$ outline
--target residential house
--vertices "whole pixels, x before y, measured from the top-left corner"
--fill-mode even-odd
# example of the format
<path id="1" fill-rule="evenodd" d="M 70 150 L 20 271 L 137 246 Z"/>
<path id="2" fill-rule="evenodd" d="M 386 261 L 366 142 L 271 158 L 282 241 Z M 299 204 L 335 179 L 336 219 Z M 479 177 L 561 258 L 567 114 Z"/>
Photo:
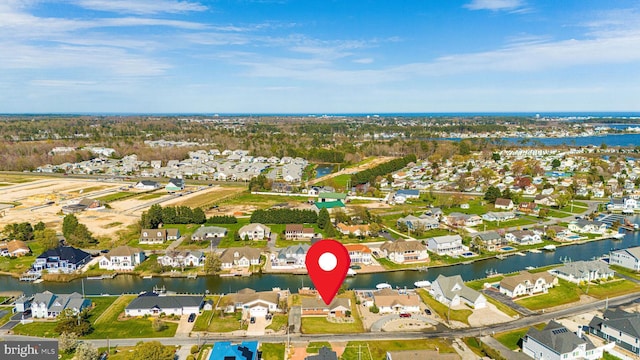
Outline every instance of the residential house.
<path id="1" fill-rule="evenodd" d="M 91 258 L 91 254 L 76 248 L 68 246 L 60 246 L 56 248 L 48 250 L 38 256 L 32 266 L 34 271 L 39 272 L 45 270 L 51 273 L 71 273 L 82 268 L 82 266 L 89 262 Z"/>
<path id="2" fill-rule="evenodd" d="M 105 255 L 103 255 L 99 261 L 99 268 L 101 269 L 121 271 L 129 271 L 134 270 L 134 268 L 145 260 L 145 254 L 143 250 L 127 246 L 120 246 L 111 250 Z"/>
<path id="3" fill-rule="evenodd" d="M 125 316 L 146 316 L 144 315 L 156 316 L 161 314 L 170 315 L 176 315 L 180 316 L 186 314 L 195 314 L 199 312 L 204 300 L 204 296 L 200 295 L 160 295 L 156 293 L 143 293 L 126 306 L 125 311 Z"/>
<path id="4" fill-rule="evenodd" d="M 63 214 L 69 214 L 78 213 L 87 210 L 100 210 L 105 208 L 103 204 L 98 200 L 87 198 L 82 198 L 79 202 L 63 206 L 61 210 L 62 210 Z"/>
<path id="5" fill-rule="evenodd" d="M 246 288 L 224 297 L 221 304 L 226 307 L 228 312 L 233 312 L 239 310 L 241 310 L 253 317 L 263 317 L 270 313 L 281 312 L 282 310 L 278 306 L 280 298 L 279 292 L 273 291 L 257 292 L 252 289 Z"/>
<path id="6" fill-rule="evenodd" d="M 584 281 L 605 280 L 614 277 L 614 271 L 610 269 L 608 265 L 598 260 L 591 261 L 579 261 L 568 263 L 560 267 L 548 271 L 551 272 L 550 273 L 570 282 L 578 284 Z"/>
<path id="7" fill-rule="evenodd" d="M 528 245 L 542 243 L 542 239 L 540 234 L 537 234 L 530 230 L 516 230 L 514 231 L 510 231 L 505 234 L 505 239 L 509 242 L 515 243 L 519 245 Z"/>
<path id="8" fill-rule="evenodd" d="M 612 251 L 610 253 L 610 257 L 609 264 L 614 265 L 620 266 L 640 273 L 640 247 L 632 247 L 630 248 Z"/>
<path id="9" fill-rule="evenodd" d="M 420 306 L 421 300 L 417 294 L 404 291 L 401 292 L 387 288 L 373 292 L 373 297 L 374 303 L 378 308 L 381 314 L 388 313 L 420 313 Z"/>
<path id="10" fill-rule="evenodd" d="M 438 207 L 433 207 L 435 208 L 430 208 L 425 211 L 424 215 L 439 219 L 444 215 L 443 211 Z"/>
<path id="11" fill-rule="evenodd" d="M 488 250 L 489 251 L 495 251 L 502 246 L 507 244 L 507 241 L 495 231 L 487 231 L 489 232 L 479 233 L 475 234 L 473 238 L 474 243 L 479 245 L 479 246 Z"/>
<path id="12" fill-rule="evenodd" d="M 424 230 L 428 230 L 435 229 L 439 228 L 439 222 L 437 218 L 423 214 L 418 217 L 411 215 L 405 216 L 407 217 L 402 217 L 397 220 L 397 226 L 404 224 L 408 230 L 417 230 L 419 229 Z"/>
<path id="13" fill-rule="evenodd" d="M 258 240 L 268 240 L 271 235 L 271 229 L 263 224 L 256 223 L 252 223 L 242 227 L 237 231 L 241 239 Z"/>
<path id="14" fill-rule="evenodd" d="M 432 282 L 431 295 L 438 301 L 448 306 L 458 306 L 463 302 L 477 309 L 486 307 L 486 298 L 481 293 L 466 286 L 460 275 L 457 275 L 449 277 L 443 275 L 439 275 L 436 280 Z"/>
<path id="15" fill-rule="evenodd" d="M 344 204 L 346 201 L 347 194 L 342 193 L 330 192 L 320 192 L 318 195 L 318 202 L 322 203 L 327 202 L 331 203 L 332 202 L 338 201 Z"/>
<path id="16" fill-rule="evenodd" d="M 343 298 L 335 297 L 328 306 L 324 301 L 317 297 L 311 298 L 305 298 L 302 298 L 301 308 L 303 316 L 317 316 L 340 317 L 346 317 L 347 311 L 351 312 L 351 302 L 349 298 Z"/>
<path id="17" fill-rule="evenodd" d="M 168 228 L 166 229 L 167 233 L 167 240 L 178 240 L 181 236 L 180 230 L 177 228 Z"/>
<path id="18" fill-rule="evenodd" d="M 371 255 L 372 253 L 371 249 L 367 246 L 362 244 L 344 244 L 345 247 L 349 253 L 350 259 L 350 264 L 358 264 L 369 265 L 372 263 L 372 259 Z"/>
<path id="19" fill-rule="evenodd" d="M 529 329 L 527 333 L 523 339 L 522 352 L 527 355 L 535 359 L 554 360 L 566 360 L 581 359 L 590 360 L 601 359 L 605 349 L 609 349 L 613 348 L 613 344 L 596 347 L 587 337 L 583 336 L 581 327 L 577 334 L 570 331 L 562 325 L 554 321 L 550 321 L 543 330 L 539 330 L 533 327 Z"/>
<path id="20" fill-rule="evenodd" d="M 552 196 L 540 194 L 535 196 L 534 201 L 535 204 L 545 206 L 557 206 L 557 202 L 556 201 Z"/>
<path id="21" fill-rule="evenodd" d="M 419 199 L 420 195 L 420 191 L 416 189 L 399 189 L 401 190 L 397 190 L 395 196 L 401 196 L 405 198 L 406 199 Z"/>
<path id="22" fill-rule="evenodd" d="M 605 223 L 601 222 L 582 219 L 572 220 L 568 225 L 568 229 L 574 232 L 579 233 L 601 234 L 605 233 L 608 227 Z"/>
<path id="23" fill-rule="evenodd" d="M 502 222 L 511 220 L 515 218 L 516 217 L 515 213 L 511 212 L 488 212 L 484 214 L 480 217 L 485 221 L 494 222 Z"/>
<path id="24" fill-rule="evenodd" d="M 8 242 L 0 244 L 0 255 L 3 256 L 16 257 L 20 257 L 31 253 L 31 249 L 29 247 L 24 241 L 18 240 L 12 240 Z"/>
<path id="25" fill-rule="evenodd" d="M 497 209 L 512 210 L 515 206 L 512 200 L 510 199 L 500 198 L 495 199 L 494 207 Z"/>
<path id="26" fill-rule="evenodd" d="M 305 268 L 305 258 L 310 246 L 306 244 L 297 244 L 299 245 L 290 246 L 286 248 L 279 250 L 277 254 L 272 254 L 271 263 L 272 267 L 279 268 L 287 268 L 292 269 L 301 268 Z"/>
<path id="27" fill-rule="evenodd" d="M 338 360 L 337 353 L 329 348 L 323 346 L 318 350 L 318 354 L 314 355 L 309 355 L 303 360 Z"/>
<path id="28" fill-rule="evenodd" d="M 449 214 L 449 215 L 445 217 L 445 223 L 450 226 L 459 227 L 470 227 L 477 226 L 482 224 L 482 219 L 480 216 L 471 214 L 472 215 L 454 212 Z"/>
<path id="29" fill-rule="evenodd" d="M 457 235 L 449 235 L 434 237 L 427 239 L 428 250 L 438 255 L 443 256 L 441 255 L 455 256 L 459 255 L 464 252 L 469 250 L 468 247 L 464 246 L 462 242 L 462 236 L 455 234 Z"/>
<path id="30" fill-rule="evenodd" d="M 369 229 L 369 225 L 367 224 L 353 225 L 347 225 L 343 223 L 338 223 L 336 227 L 342 234 L 347 235 L 353 234 L 354 235 L 359 237 L 362 236 L 368 236 L 371 234 Z"/>
<path id="31" fill-rule="evenodd" d="M 317 202 L 315 202 L 312 208 L 312 209 L 318 213 L 322 209 L 327 209 L 328 213 L 332 213 L 334 209 L 336 209 L 345 208 L 345 204 L 341 201 L 337 200 L 338 201 Z"/>
<path id="32" fill-rule="evenodd" d="M 630 352 L 634 353 L 636 356 L 640 356 L 640 317 L 637 312 L 629 313 L 620 309 L 615 310 L 605 310 L 602 318 L 598 316 L 593 317 L 589 325 L 589 333 L 597 336 L 607 341 L 610 341 Z"/>
<path id="33" fill-rule="evenodd" d="M 227 233 L 227 229 L 222 227 L 212 226 L 202 226 L 197 229 L 194 232 L 191 236 L 191 239 L 197 241 L 210 240 L 225 237 Z"/>
<path id="34" fill-rule="evenodd" d="M 258 360 L 258 341 L 245 341 L 241 343 L 233 345 L 231 342 L 215 342 L 209 356 L 208 360 Z"/>
<path id="35" fill-rule="evenodd" d="M 534 202 L 523 202 L 518 205 L 518 210 L 521 212 L 528 214 L 532 214 L 537 215 L 539 212 L 539 206 Z"/>
<path id="36" fill-rule="evenodd" d="M 381 245 L 380 249 L 384 256 L 393 262 L 402 264 L 405 263 L 423 261 L 428 261 L 428 257 L 427 248 L 420 241 L 408 241 L 401 239 L 399 239 L 394 242 L 388 241 Z"/>
<path id="37" fill-rule="evenodd" d="M 147 191 L 154 190 L 160 188 L 160 184 L 158 182 L 147 180 L 142 180 L 135 184 L 134 187 L 135 188 L 139 190 L 143 190 Z"/>
<path id="38" fill-rule="evenodd" d="M 46 292 L 36 294 L 30 304 L 31 311 L 34 318 L 38 318 L 55 319 L 59 314 L 68 309 L 70 309 L 75 315 L 84 309 L 91 307 L 92 303 L 89 299 L 85 299 L 81 294 L 75 292 L 70 294 L 54 294 L 49 291 L 44 291 Z"/>
<path id="39" fill-rule="evenodd" d="M 171 178 L 165 187 L 165 189 L 169 192 L 174 192 L 184 190 L 185 186 L 185 183 L 183 179 L 177 178 Z"/>
<path id="40" fill-rule="evenodd" d="M 139 241 L 140 244 L 159 244 L 164 243 L 167 239 L 167 229 L 142 229 Z"/>
<path id="41" fill-rule="evenodd" d="M 285 238 L 288 240 L 309 240 L 315 237 L 315 229 L 312 227 L 305 228 L 302 224 L 287 224 L 285 228 Z"/>
<path id="42" fill-rule="evenodd" d="M 205 260 L 205 255 L 202 251 L 190 250 L 185 250 L 183 251 L 167 251 L 163 256 L 158 256 L 157 260 L 160 265 L 174 268 L 195 267 L 204 266 Z"/>
<path id="43" fill-rule="evenodd" d="M 248 247 L 242 247 L 238 248 L 231 248 L 225 249 L 222 253 L 220 257 L 222 269 L 243 268 L 247 268 L 253 265 L 259 265 L 260 263 L 261 250 L 259 249 Z"/>
<path id="44" fill-rule="evenodd" d="M 547 293 L 549 288 L 551 288 L 558 284 L 558 281 L 556 277 L 546 272 L 537 273 L 533 274 L 526 271 L 521 271 L 518 275 L 505 277 L 500 282 L 500 292 L 512 298 L 525 295 L 533 295 L 539 293 Z"/>

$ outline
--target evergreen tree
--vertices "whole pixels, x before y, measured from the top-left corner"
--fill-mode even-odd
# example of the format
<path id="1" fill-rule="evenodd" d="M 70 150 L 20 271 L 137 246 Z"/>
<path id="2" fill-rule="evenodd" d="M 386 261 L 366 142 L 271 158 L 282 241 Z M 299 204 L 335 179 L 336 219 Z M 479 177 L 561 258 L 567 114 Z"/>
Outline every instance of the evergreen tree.
<path id="1" fill-rule="evenodd" d="M 206 222 L 206 216 L 203 210 L 199 207 L 193 209 L 192 218 L 192 222 L 196 224 L 202 224 Z"/>
<path id="2" fill-rule="evenodd" d="M 498 188 L 493 186 L 490 186 L 487 190 L 484 196 L 484 199 L 491 203 L 494 203 L 496 199 L 502 196 L 502 194 Z"/>
<path id="3" fill-rule="evenodd" d="M 70 237 L 75 231 L 79 223 L 77 218 L 74 214 L 69 214 L 64 217 L 63 221 L 62 230 L 63 236 L 66 238 Z"/>
<path id="4" fill-rule="evenodd" d="M 320 229 L 324 229 L 329 225 L 331 225 L 331 221 L 329 213 L 327 209 L 325 208 L 324 208 L 319 211 L 318 216 L 317 224 Z"/>

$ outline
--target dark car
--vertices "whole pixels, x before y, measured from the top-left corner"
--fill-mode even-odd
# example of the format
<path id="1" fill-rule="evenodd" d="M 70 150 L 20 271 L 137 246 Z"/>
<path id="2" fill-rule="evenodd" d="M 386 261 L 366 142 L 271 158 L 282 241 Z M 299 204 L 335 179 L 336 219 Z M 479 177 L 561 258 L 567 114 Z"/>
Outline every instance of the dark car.
<path id="1" fill-rule="evenodd" d="M 253 324 L 255 324 L 256 320 L 256 319 L 255 317 L 251 317 L 250 319 L 250 323 Z"/>
<path id="2" fill-rule="evenodd" d="M 411 314 L 407 313 L 401 313 L 399 316 L 402 318 L 407 318 L 411 317 Z"/>
<path id="3" fill-rule="evenodd" d="M 195 321 L 196 315 L 197 314 L 193 313 L 189 315 L 188 322 L 190 322 L 190 323 Z"/>
<path id="4" fill-rule="evenodd" d="M 427 315 L 431 315 L 432 313 L 430 309 L 425 309 L 426 316 Z"/>

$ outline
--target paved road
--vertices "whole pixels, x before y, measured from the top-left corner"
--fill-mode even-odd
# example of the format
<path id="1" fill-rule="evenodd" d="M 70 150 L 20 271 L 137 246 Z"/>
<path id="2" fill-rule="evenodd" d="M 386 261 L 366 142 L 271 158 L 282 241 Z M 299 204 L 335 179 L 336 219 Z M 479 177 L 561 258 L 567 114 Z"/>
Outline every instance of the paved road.
<path id="1" fill-rule="evenodd" d="M 20 321 L 22 318 L 22 313 L 16 313 L 11 317 L 10 321 L 9 321 L 0 327 L 0 332 L 2 332 L 10 330 L 20 323 Z M 0 316 L 4 316 L 2 315 L 0 315 Z"/>

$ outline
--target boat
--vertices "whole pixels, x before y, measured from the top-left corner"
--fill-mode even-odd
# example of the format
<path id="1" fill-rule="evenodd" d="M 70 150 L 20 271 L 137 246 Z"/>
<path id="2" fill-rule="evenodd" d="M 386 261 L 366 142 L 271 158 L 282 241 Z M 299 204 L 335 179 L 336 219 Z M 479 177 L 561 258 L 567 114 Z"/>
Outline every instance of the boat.
<path id="1" fill-rule="evenodd" d="M 492 268 L 490 269 L 485 270 L 485 273 L 487 277 L 489 277 L 494 276 L 498 274 L 497 270 L 496 270 Z"/>
<path id="2" fill-rule="evenodd" d="M 420 281 L 414 282 L 414 286 L 418 288 L 422 288 L 431 286 L 431 282 L 426 280 L 422 281 Z"/>
<path id="3" fill-rule="evenodd" d="M 350 268 L 349 268 L 347 272 L 347 276 L 355 276 L 357 274 L 356 271 Z"/>
<path id="4" fill-rule="evenodd" d="M 528 270 L 533 270 L 537 267 L 531 266 L 526 266 L 525 269 Z"/>
<path id="5" fill-rule="evenodd" d="M 144 278 L 142 279 L 152 279 L 153 277 L 153 275 L 147 275 L 142 277 Z"/>
<path id="6" fill-rule="evenodd" d="M 621 233 L 617 233 L 611 236 L 613 237 L 611 238 L 616 239 L 623 239 L 625 236 L 625 234 Z"/>
<path id="7" fill-rule="evenodd" d="M 541 253 L 541 251 L 537 249 L 530 249 L 529 252 L 534 253 Z"/>
<path id="8" fill-rule="evenodd" d="M 556 250 L 556 246 L 552 244 L 548 245 L 545 245 L 543 248 L 543 249 L 548 251 L 552 251 Z"/>
<path id="9" fill-rule="evenodd" d="M 387 288 L 390 289 L 393 287 L 390 284 L 386 283 L 380 283 L 376 285 L 376 287 L 378 290 L 387 289 Z"/>

